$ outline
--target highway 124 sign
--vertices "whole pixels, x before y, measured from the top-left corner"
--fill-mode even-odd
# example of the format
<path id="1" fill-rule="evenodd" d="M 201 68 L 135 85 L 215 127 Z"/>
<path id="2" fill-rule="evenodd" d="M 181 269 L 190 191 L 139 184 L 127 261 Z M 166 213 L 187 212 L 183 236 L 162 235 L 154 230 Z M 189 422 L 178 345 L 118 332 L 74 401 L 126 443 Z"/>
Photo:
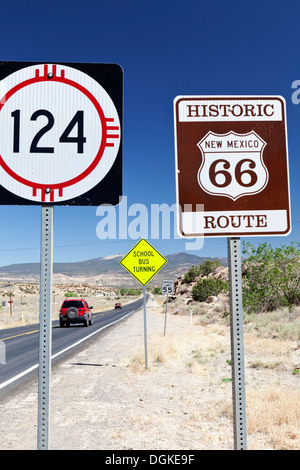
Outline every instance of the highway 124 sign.
<path id="1" fill-rule="evenodd" d="M 84 64 L 1 62 L 0 69 L 0 195 L 1 204 L 47 204 L 81 205 L 118 204 L 122 191 L 122 147 L 121 143 L 123 76 L 122 68 L 115 64 Z"/>
<path id="2" fill-rule="evenodd" d="M 284 98 L 276 96 L 260 97 L 251 97 L 221 96 L 217 97 L 195 96 L 178 96 L 174 102 L 176 162 L 177 202 L 180 209 L 178 216 L 178 228 L 180 235 L 185 237 L 206 236 L 237 236 L 288 235 L 291 229 L 290 214 L 286 119 Z"/>

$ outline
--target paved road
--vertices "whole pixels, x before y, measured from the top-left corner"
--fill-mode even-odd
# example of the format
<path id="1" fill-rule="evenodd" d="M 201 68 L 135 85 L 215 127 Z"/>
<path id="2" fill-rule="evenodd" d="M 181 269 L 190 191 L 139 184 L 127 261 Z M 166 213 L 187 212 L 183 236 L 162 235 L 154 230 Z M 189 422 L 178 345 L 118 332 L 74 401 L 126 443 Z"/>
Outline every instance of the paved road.
<path id="1" fill-rule="evenodd" d="M 39 324 L 29 326 L 0 330 L 0 338 L 3 357 L 3 349 L 5 349 L 5 354 L 6 364 L 0 364 L 0 391 L 16 385 L 23 378 L 38 370 L 39 329 Z M 52 364 L 58 359 L 83 343 L 87 343 L 89 339 L 106 330 L 109 326 L 117 323 L 135 311 L 141 308 L 143 304 L 143 298 L 124 306 L 120 309 L 100 312 L 94 312 L 93 316 L 94 322 L 92 326 L 85 327 L 81 324 L 73 324 L 68 328 L 60 328 L 58 320 L 53 322 L 52 331 Z"/>

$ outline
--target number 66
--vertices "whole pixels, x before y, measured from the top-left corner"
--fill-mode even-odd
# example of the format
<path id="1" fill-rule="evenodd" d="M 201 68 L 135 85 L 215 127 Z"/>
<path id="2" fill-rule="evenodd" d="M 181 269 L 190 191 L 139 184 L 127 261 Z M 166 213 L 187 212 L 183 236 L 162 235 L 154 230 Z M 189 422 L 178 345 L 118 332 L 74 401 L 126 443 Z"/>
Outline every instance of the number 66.
<path id="1" fill-rule="evenodd" d="M 209 169 L 209 177 L 211 182 L 214 186 L 222 188 L 230 185 L 232 181 L 232 174 L 228 171 L 231 165 L 229 161 L 224 159 L 218 159 L 212 163 Z M 236 165 L 234 171 L 234 175 L 236 180 L 238 184 L 244 187 L 250 187 L 256 184 L 257 180 L 257 174 L 252 170 L 256 167 L 256 163 L 252 160 L 248 158 L 239 161 Z M 218 182 L 217 179 L 218 175 L 222 175 L 224 178 L 224 182 Z M 242 170 L 242 165 L 249 162 L 249 168 Z M 217 165 L 223 163 L 223 169 L 217 171 Z M 243 180 L 244 175 L 248 175 L 247 180 L 250 176 L 250 180 L 248 181 Z"/>

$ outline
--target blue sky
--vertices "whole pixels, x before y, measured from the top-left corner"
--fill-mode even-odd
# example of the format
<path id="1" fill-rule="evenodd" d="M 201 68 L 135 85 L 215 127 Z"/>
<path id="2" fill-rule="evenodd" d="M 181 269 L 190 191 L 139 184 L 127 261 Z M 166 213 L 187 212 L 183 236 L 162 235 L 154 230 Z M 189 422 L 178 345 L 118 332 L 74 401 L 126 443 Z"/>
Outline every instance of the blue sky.
<path id="1" fill-rule="evenodd" d="M 265 241 L 280 246 L 300 239 L 300 197 L 299 187 L 300 159 L 300 106 L 292 103 L 292 82 L 300 79 L 299 38 L 299 1 L 246 1 L 154 0 L 150 2 L 141 0 L 92 0 L 12 1 L 1 0 L 1 26 L 0 30 L 1 60 L 14 61 L 37 61 L 118 63 L 124 69 L 123 190 L 128 206 L 139 203 L 148 207 L 152 204 L 174 204 L 176 200 L 173 101 L 177 95 L 282 95 L 286 99 L 287 111 L 292 219 L 292 233 L 287 237 L 271 237 L 244 239 L 255 243 Z M 77 261 L 117 253 L 126 254 L 137 240 L 99 240 L 96 233 L 99 218 L 96 214 L 96 207 L 54 207 L 54 261 Z M 0 233 L 0 266 L 16 263 L 40 261 L 40 207 L 0 205 L 1 228 Z M 202 249 L 192 252 L 201 256 L 227 256 L 227 238 L 205 239 Z M 175 239 L 173 230 L 170 240 L 149 240 L 163 255 L 186 250 L 186 240 Z"/>

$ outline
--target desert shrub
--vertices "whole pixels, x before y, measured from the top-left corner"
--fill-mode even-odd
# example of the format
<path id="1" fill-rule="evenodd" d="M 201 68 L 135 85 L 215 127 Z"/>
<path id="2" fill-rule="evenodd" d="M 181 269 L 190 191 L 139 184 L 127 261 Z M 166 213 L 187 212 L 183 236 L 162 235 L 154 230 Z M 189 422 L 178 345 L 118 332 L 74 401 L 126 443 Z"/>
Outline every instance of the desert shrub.
<path id="1" fill-rule="evenodd" d="M 200 275 L 200 268 L 197 266 L 192 266 L 184 276 L 182 282 L 182 284 L 188 284 L 194 281 L 196 277 Z"/>
<path id="2" fill-rule="evenodd" d="M 127 295 L 132 295 L 136 296 L 137 295 L 141 295 L 141 290 L 139 289 L 129 288 L 131 289 L 128 289 Z"/>
<path id="3" fill-rule="evenodd" d="M 77 297 L 77 294 L 73 292 L 66 292 L 65 295 L 65 297 Z"/>
<path id="4" fill-rule="evenodd" d="M 200 274 L 204 276 L 207 276 L 213 272 L 217 267 L 221 266 L 221 263 L 219 262 L 220 261 L 216 259 L 214 260 L 205 260 L 200 266 Z"/>
<path id="5" fill-rule="evenodd" d="M 207 276 L 213 272 L 217 267 L 221 266 L 221 263 L 216 259 L 214 260 L 206 260 L 199 266 L 195 266 L 193 265 L 184 276 L 183 279 L 182 284 L 189 284 L 195 280 L 197 276 Z"/>
<path id="6" fill-rule="evenodd" d="M 243 301 L 246 312 L 258 313 L 265 311 L 272 311 L 286 306 L 290 308 L 294 305 L 300 305 L 300 288 L 299 284 L 300 276 L 300 244 L 293 243 L 289 246 L 283 246 L 279 248 L 274 248 L 267 243 L 263 243 L 256 247 L 249 243 L 243 243 L 243 253 L 248 255 L 244 264 L 243 273 Z"/>
<path id="7" fill-rule="evenodd" d="M 209 278 L 207 279 L 200 279 L 192 289 L 192 296 L 194 300 L 198 301 L 203 302 L 210 296 L 216 296 L 224 290 L 227 290 L 228 284 L 227 282 L 220 279 Z"/>
<path id="8" fill-rule="evenodd" d="M 134 296 L 142 294 L 140 289 L 128 288 L 121 288 L 120 291 L 120 295 L 123 296 L 130 296 L 130 295 Z"/>
<path id="9" fill-rule="evenodd" d="M 157 286 L 153 288 L 151 292 L 155 295 L 159 295 L 163 292 L 161 292 L 161 288 L 158 286 Z"/>

